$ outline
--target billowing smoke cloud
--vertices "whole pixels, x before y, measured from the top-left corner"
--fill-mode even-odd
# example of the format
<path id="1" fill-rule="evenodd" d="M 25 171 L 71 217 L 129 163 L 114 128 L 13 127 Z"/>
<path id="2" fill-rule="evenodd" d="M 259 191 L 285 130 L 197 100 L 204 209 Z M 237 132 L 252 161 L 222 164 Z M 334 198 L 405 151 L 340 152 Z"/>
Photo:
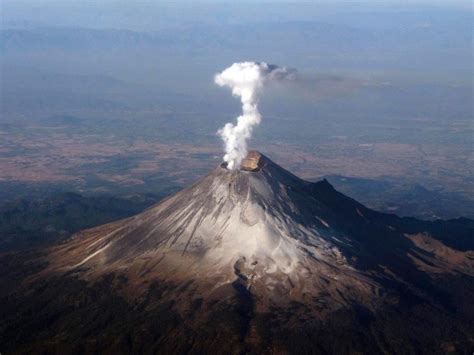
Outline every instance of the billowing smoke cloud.
<path id="1" fill-rule="evenodd" d="M 293 79 L 296 71 L 263 62 L 242 62 L 234 64 L 215 76 L 215 83 L 221 86 L 226 86 L 232 89 L 232 94 L 237 97 L 240 97 L 242 104 L 242 114 L 237 119 L 237 124 L 228 123 L 217 132 L 222 138 L 225 144 L 225 152 L 224 161 L 227 162 L 227 168 L 231 170 L 240 167 L 240 164 L 247 154 L 247 140 L 251 137 L 253 128 L 261 122 L 261 116 L 258 110 L 258 97 L 265 85 L 272 82 L 284 80 Z"/>

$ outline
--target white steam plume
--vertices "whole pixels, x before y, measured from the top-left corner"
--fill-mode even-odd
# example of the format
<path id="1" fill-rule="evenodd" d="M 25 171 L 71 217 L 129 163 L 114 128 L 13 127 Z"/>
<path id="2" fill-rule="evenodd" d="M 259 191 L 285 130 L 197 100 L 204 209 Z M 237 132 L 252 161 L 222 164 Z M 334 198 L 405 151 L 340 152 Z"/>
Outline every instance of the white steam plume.
<path id="1" fill-rule="evenodd" d="M 232 95 L 240 97 L 242 104 L 242 114 L 237 119 L 237 124 L 228 123 L 222 128 L 218 132 L 225 144 L 225 149 L 226 153 L 223 158 L 229 170 L 239 168 L 241 161 L 247 156 L 247 140 L 251 137 L 252 131 L 254 126 L 259 124 L 261 120 L 261 116 L 258 110 L 258 98 L 264 86 L 269 82 L 290 79 L 294 78 L 295 72 L 296 71 L 263 62 L 242 62 L 234 64 L 223 71 L 215 75 L 215 83 L 221 86 L 226 86 L 232 89 Z"/>

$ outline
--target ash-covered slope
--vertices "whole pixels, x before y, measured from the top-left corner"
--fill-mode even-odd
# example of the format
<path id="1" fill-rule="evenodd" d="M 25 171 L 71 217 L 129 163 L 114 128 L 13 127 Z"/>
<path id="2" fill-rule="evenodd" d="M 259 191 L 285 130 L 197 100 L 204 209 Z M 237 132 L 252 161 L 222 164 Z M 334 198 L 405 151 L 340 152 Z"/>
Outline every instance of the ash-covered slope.
<path id="1" fill-rule="evenodd" d="M 45 346 L 44 338 L 57 345 L 81 333 L 75 317 L 95 317 L 86 323 L 86 338 L 92 342 L 91 351 L 140 351 L 146 349 L 177 352 L 285 352 L 306 351 L 346 353 L 357 349 L 370 352 L 416 350 L 438 351 L 444 346 L 467 350 L 472 343 L 474 313 L 468 305 L 474 293 L 474 255 L 469 241 L 456 249 L 450 241 L 458 236 L 466 242 L 473 230 L 471 221 L 448 221 L 440 228 L 435 224 L 378 213 L 339 193 L 325 180 L 315 183 L 303 181 L 257 152 L 250 152 L 239 170 L 230 171 L 221 165 L 192 186 L 179 192 L 136 216 L 79 233 L 68 242 L 50 249 L 35 262 L 47 262 L 14 291 L 20 296 L 8 309 L 20 309 L 3 330 L 8 337 L 14 336 L 23 318 L 32 317 L 31 305 L 47 304 L 51 309 L 36 311 L 47 319 L 54 313 L 52 332 L 67 329 L 63 340 L 53 340 L 47 330 L 39 342 Z M 107 349 L 97 346 L 98 337 L 91 329 L 98 329 L 105 338 L 126 336 L 125 344 Z M 430 323 L 431 329 L 418 326 L 411 332 L 409 320 L 412 316 Z M 161 325 L 158 334 L 150 335 L 157 324 Z M 295 336 L 299 344 L 293 344 L 288 335 Z M 331 339 L 341 342 L 341 347 L 331 344 Z M 71 341 L 66 350 L 76 349 Z M 407 329 L 407 333 L 399 330 L 401 324 Z M 7 292 L 7 299 L 12 303 L 12 295 Z M 442 322 L 438 328 L 432 322 Z M 121 321 L 121 311 L 126 319 Z"/>
<path id="2" fill-rule="evenodd" d="M 134 280 L 134 293 L 144 292 L 150 279 L 156 278 L 182 282 L 192 280 L 203 293 L 211 293 L 223 285 L 232 283 L 239 278 L 255 293 L 269 302 L 283 302 L 316 297 L 325 298 L 325 311 L 353 302 L 363 303 L 372 308 L 379 299 L 379 284 L 354 265 L 357 258 L 365 253 L 363 246 L 343 228 L 339 228 L 339 219 L 356 218 L 355 224 L 366 222 L 369 211 L 350 199 L 338 201 L 342 197 L 325 181 L 314 183 L 304 181 L 283 169 L 258 152 L 251 152 L 239 170 L 230 171 L 222 164 L 194 185 L 181 191 L 142 213 L 128 219 L 84 232 L 72 241 L 53 250 L 50 257 L 53 271 L 81 273 L 85 278 L 94 278 L 112 272 L 124 273 Z M 372 261 L 370 255 L 364 255 L 365 262 Z M 338 204 L 350 204 L 344 208 Z M 348 206 L 352 211 L 344 211 Z M 340 215 L 339 209 L 346 214 Z"/>

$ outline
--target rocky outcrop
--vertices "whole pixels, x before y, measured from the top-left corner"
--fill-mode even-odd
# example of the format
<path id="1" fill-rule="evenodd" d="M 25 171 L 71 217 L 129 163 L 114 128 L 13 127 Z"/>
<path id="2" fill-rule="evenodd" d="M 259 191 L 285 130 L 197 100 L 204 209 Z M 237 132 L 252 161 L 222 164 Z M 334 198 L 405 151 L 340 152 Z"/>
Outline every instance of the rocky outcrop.
<path id="1" fill-rule="evenodd" d="M 247 157 L 242 160 L 240 169 L 246 171 L 257 171 L 261 169 L 264 164 L 264 160 L 262 156 L 258 151 L 253 150 L 248 152 Z"/>

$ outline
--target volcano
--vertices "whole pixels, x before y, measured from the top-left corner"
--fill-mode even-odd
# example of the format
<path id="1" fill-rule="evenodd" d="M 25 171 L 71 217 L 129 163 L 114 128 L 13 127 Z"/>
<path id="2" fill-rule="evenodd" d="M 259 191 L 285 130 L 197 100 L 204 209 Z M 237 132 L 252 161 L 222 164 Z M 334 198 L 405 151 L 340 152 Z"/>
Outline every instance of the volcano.
<path id="1" fill-rule="evenodd" d="M 65 243 L 26 255 L 7 255 L 0 260 L 13 277 L 1 279 L 13 286 L 0 294 L 2 317 L 0 343 L 13 352 L 57 352 L 142 353 L 407 353 L 415 352 L 438 353 L 468 351 L 474 344 L 474 312 L 471 301 L 474 295 L 473 221 L 465 219 L 428 222 L 376 212 L 335 190 L 328 181 L 310 182 L 300 179 L 258 152 L 251 150 L 238 169 L 230 171 L 224 163 L 191 186 L 182 190 L 135 216 L 78 233 Z"/>

